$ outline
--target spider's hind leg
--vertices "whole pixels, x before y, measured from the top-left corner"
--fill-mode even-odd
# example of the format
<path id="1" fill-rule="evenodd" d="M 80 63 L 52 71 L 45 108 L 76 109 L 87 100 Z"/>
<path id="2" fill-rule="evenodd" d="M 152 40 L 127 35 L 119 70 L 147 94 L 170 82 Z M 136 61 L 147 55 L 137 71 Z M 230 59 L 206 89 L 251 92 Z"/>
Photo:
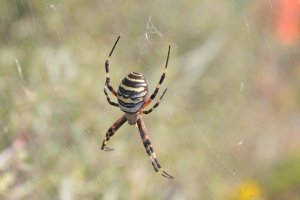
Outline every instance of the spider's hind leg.
<path id="1" fill-rule="evenodd" d="M 143 144 L 148 155 L 151 161 L 155 171 L 165 177 L 171 179 L 173 179 L 173 176 L 169 175 L 168 173 L 163 170 L 156 157 L 155 153 L 151 144 L 149 136 L 147 133 L 147 131 L 144 123 L 142 119 L 140 118 L 137 122 L 139 129 L 140 133 L 143 143 Z"/>
<path id="2" fill-rule="evenodd" d="M 107 92 L 107 84 L 105 84 L 104 90 L 103 90 L 107 100 L 110 105 L 117 107 L 119 107 L 119 104 L 112 101 L 111 100 Z"/>
<path id="3" fill-rule="evenodd" d="M 163 98 L 167 90 L 167 88 L 166 88 L 160 98 L 152 108 L 148 110 L 142 111 L 143 114 L 148 114 L 152 112 L 155 108 L 159 106 L 160 102 Z"/>
<path id="4" fill-rule="evenodd" d="M 170 54 L 170 48 L 171 48 L 169 44 L 167 59 L 166 61 L 164 70 L 162 75 L 161 76 L 159 81 L 156 87 L 154 92 L 152 94 L 148 100 L 143 106 L 143 108 L 147 107 L 155 98 L 159 91 L 161 85 L 165 78 L 167 72 L 167 68 Z"/>
<path id="5" fill-rule="evenodd" d="M 109 60 L 118 42 L 120 38 L 120 36 L 118 36 L 117 40 L 116 40 L 112 49 L 107 59 L 106 60 L 105 65 L 106 77 L 105 86 L 107 86 L 110 91 L 116 96 L 117 96 L 117 93 L 113 87 L 111 86 L 110 81 L 109 65 Z"/>

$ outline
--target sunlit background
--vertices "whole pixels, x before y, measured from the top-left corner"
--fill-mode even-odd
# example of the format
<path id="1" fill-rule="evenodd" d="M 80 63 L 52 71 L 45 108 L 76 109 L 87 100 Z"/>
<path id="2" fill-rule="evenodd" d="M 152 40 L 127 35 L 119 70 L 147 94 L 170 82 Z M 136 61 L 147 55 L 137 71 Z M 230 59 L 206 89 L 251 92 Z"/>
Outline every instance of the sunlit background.
<path id="1" fill-rule="evenodd" d="M 32 200 L 51 199 L 69 200 L 74 199 L 158 199 L 187 200 L 193 199 L 218 200 L 267 200 L 300 199 L 300 28 L 300 2 L 296 0 L 233 0 L 221 1 L 199 0 L 188 1 L 88 0 L 84 1 L 44 0 L 0 0 L 0 199 L 28 199 Z M 113 86 L 117 88 L 121 80 L 131 71 L 142 72 L 148 81 L 150 92 L 154 90 L 163 70 L 169 43 L 172 47 L 167 76 L 161 88 L 168 90 L 159 107 L 151 114 L 143 117 L 159 161 L 166 172 L 174 176 L 174 180 L 166 179 L 155 172 L 145 151 L 137 128 L 124 124 L 111 139 L 108 144 L 116 151 L 102 152 L 100 146 L 107 130 L 122 114 L 120 110 L 108 104 L 103 91 L 105 76 L 104 63 L 116 39 L 120 34 L 121 38 L 111 58 L 111 77 Z"/>

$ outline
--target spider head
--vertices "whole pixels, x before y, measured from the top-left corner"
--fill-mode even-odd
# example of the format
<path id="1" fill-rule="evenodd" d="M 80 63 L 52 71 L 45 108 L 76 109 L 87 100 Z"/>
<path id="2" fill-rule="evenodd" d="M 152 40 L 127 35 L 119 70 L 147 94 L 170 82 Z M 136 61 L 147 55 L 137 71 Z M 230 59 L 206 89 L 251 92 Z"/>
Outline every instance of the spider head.
<path id="1" fill-rule="evenodd" d="M 125 113 L 125 117 L 127 118 L 129 124 L 131 125 L 135 125 L 140 116 L 139 117 L 139 113 Z"/>

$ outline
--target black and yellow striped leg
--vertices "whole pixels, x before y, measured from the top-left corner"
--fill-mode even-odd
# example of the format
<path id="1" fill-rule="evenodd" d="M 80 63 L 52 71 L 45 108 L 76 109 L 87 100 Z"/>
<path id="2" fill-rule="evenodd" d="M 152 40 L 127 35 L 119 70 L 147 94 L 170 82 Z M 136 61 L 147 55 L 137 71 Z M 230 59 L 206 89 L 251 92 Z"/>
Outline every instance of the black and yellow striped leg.
<path id="1" fill-rule="evenodd" d="M 109 104 L 116 107 L 119 107 L 119 104 L 112 101 L 111 101 L 106 89 L 107 89 L 106 84 L 104 88 L 104 93 L 106 97 Z"/>
<path id="2" fill-rule="evenodd" d="M 113 127 L 110 127 L 106 133 L 105 139 L 103 140 L 102 144 L 101 149 L 105 151 L 112 151 L 113 149 L 106 146 L 109 140 L 110 140 L 110 136 L 111 138 L 117 130 L 127 121 L 127 119 L 124 114 L 123 116 L 116 121 L 112 126 Z"/>
<path id="3" fill-rule="evenodd" d="M 114 45 L 105 63 L 106 76 L 106 80 L 105 84 L 112 93 L 116 96 L 117 96 L 117 93 L 114 88 L 110 85 L 110 81 L 109 66 L 109 60 L 118 42 L 120 38 L 120 37 L 119 35 L 115 43 L 114 44 Z"/>
<path id="4" fill-rule="evenodd" d="M 166 88 L 158 101 L 151 109 L 144 111 L 141 112 L 144 114 L 148 114 L 152 112 L 155 108 L 159 106 L 160 102 L 163 98 L 167 90 L 167 88 Z"/>
<path id="5" fill-rule="evenodd" d="M 153 92 L 148 101 L 144 104 L 143 108 L 144 108 L 150 104 L 155 98 L 159 90 L 160 86 L 164 80 L 166 75 L 168 63 L 170 52 L 170 45 L 169 45 L 167 58 L 163 74 L 162 74 L 158 84 L 157 85 L 154 92 Z"/>
<path id="6" fill-rule="evenodd" d="M 163 170 L 156 157 L 155 153 L 151 144 L 149 136 L 147 133 L 147 131 L 144 123 L 142 119 L 140 117 L 137 122 L 139 130 L 143 143 L 143 144 L 148 155 L 149 156 L 155 171 L 165 177 L 171 179 L 173 179 L 173 176 L 170 175 Z"/>

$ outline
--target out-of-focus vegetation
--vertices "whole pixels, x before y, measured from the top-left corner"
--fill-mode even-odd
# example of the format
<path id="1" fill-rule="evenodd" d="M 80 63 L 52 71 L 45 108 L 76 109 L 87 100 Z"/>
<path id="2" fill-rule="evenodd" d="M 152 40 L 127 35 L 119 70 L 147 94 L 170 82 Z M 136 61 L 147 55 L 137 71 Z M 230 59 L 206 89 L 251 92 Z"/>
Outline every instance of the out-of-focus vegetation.
<path id="1" fill-rule="evenodd" d="M 11 0 L 0 2 L 0 195 L 0 199 L 106 199 L 222 199 L 226 200 L 297 199 L 300 195 L 300 90 L 299 21 L 300 8 L 299 2 L 290 0 L 222 1 L 197 0 L 191 1 L 120 1 L 105 0 L 69 1 L 55 0 L 37 1 Z M 109 105 L 102 91 L 105 79 L 104 62 L 118 34 L 121 39 L 111 59 L 111 71 L 112 83 L 116 88 L 123 76 L 132 71 L 142 72 L 147 77 L 151 92 L 159 79 L 166 58 L 168 44 L 172 46 L 167 78 L 161 88 L 168 87 L 168 92 L 158 108 L 144 119 L 159 160 L 166 171 L 174 176 L 175 180 L 168 180 L 155 173 L 143 147 L 137 128 L 125 124 L 108 143 L 116 151 L 106 152 L 100 151 L 100 145 L 108 128 L 121 116 L 121 111 Z"/>

